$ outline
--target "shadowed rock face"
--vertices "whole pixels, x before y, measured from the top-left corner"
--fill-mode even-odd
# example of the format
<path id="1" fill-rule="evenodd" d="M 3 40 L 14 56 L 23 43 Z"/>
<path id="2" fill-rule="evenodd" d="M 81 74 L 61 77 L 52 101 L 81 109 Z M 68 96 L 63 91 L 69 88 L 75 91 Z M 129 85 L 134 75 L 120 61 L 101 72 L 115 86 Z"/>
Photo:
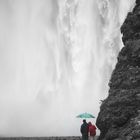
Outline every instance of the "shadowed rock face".
<path id="1" fill-rule="evenodd" d="M 124 23 L 121 28 L 121 32 L 123 33 L 122 41 L 123 40 L 125 46 L 122 49 L 118 56 L 118 61 L 116 65 L 115 70 L 113 71 L 109 85 L 110 87 L 109 94 L 108 98 L 103 101 L 100 110 L 97 120 L 96 124 L 99 129 L 100 129 L 101 133 L 99 139 L 100 140 L 140 140 L 140 0 L 137 0 L 135 8 L 134 7 L 133 12 L 129 13 Z"/>

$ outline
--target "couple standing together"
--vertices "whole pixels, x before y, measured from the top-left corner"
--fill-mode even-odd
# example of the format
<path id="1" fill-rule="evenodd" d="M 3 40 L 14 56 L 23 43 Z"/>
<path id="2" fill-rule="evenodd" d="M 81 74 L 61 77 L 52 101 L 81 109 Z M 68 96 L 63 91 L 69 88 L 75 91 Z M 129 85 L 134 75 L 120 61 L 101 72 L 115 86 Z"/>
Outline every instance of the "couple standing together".
<path id="1" fill-rule="evenodd" d="M 93 125 L 90 121 L 88 124 L 84 118 L 83 123 L 81 126 L 81 129 L 80 129 L 82 136 L 82 140 L 88 140 L 89 137 L 89 140 L 94 140 L 94 138 L 96 134 L 96 129 L 95 125 Z"/>

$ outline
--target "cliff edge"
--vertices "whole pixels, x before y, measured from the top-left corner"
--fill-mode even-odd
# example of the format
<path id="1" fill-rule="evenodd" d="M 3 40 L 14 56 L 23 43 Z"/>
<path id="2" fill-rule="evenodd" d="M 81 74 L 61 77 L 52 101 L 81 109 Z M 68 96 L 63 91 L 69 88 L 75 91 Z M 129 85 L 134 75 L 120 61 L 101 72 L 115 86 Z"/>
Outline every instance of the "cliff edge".
<path id="1" fill-rule="evenodd" d="M 124 44 L 124 46 L 120 52 L 118 56 L 118 61 L 114 70 L 111 77 L 109 84 L 110 89 L 109 91 L 109 95 L 102 103 L 98 117 L 96 123 L 97 127 L 99 128 L 101 132 L 100 136 L 98 140 L 140 140 L 140 0 L 136 0 L 136 4 L 132 12 L 128 13 L 127 17 L 123 24 L 121 28 L 121 31 L 123 35 L 122 39 Z"/>

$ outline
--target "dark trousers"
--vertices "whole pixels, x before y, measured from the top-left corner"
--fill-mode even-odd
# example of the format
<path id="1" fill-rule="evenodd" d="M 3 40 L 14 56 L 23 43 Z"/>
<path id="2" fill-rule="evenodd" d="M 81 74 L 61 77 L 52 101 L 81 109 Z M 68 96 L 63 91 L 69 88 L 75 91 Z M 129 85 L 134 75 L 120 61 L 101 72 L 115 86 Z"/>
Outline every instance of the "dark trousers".
<path id="1" fill-rule="evenodd" d="M 82 135 L 82 140 L 88 140 L 88 135 Z"/>

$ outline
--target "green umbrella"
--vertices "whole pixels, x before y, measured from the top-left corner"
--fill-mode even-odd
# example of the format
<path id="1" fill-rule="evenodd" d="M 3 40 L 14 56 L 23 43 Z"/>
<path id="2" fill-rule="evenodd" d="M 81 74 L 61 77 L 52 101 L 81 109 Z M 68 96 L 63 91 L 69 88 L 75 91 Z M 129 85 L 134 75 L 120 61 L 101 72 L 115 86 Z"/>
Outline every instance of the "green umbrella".
<path id="1" fill-rule="evenodd" d="M 77 116 L 75 117 L 80 118 L 95 118 L 92 114 L 88 113 L 83 113 Z"/>

